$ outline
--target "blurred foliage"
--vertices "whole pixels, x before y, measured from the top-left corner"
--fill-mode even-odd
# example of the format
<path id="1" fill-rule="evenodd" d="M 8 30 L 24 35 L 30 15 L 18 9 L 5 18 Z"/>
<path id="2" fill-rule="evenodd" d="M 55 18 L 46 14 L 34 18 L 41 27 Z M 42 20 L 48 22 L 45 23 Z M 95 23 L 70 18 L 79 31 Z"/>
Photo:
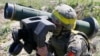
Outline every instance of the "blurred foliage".
<path id="1" fill-rule="evenodd" d="M 4 24 L 0 25 L 0 42 L 3 40 L 1 39 L 5 39 L 10 31 L 11 31 L 10 24 L 10 22 L 5 22 Z"/>

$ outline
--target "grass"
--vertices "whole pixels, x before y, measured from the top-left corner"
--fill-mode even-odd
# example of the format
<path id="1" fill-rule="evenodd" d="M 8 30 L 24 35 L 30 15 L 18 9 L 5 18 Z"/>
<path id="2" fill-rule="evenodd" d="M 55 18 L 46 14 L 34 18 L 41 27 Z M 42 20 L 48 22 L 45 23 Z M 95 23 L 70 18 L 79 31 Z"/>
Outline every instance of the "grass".
<path id="1" fill-rule="evenodd" d="M 0 42 L 4 42 L 8 34 L 11 30 L 10 26 L 10 22 L 6 22 L 0 26 Z"/>

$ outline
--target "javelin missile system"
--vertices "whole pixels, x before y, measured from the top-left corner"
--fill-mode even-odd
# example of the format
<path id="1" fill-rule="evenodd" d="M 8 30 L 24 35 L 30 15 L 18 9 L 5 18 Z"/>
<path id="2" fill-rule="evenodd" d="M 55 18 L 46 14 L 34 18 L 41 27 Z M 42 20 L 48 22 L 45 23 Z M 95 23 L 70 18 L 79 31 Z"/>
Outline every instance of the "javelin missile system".
<path id="1" fill-rule="evenodd" d="M 7 19 L 20 21 L 21 29 L 13 30 L 12 35 L 12 37 L 14 41 L 14 43 L 12 43 L 11 48 L 10 46 L 9 52 L 14 55 L 17 55 L 21 50 L 23 46 L 24 48 L 27 52 L 27 53 L 31 53 L 33 49 L 36 49 L 36 46 L 39 45 L 43 46 L 44 43 L 41 43 L 37 42 L 37 45 L 35 42 L 33 42 L 33 40 L 36 41 L 39 40 L 35 37 L 39 36 L 40 37 L 44 37 L 44 36 L 47 32 L 55 29 L 56 28 L 54 24 L 48 20 L 52 18 L 51 15 L 52 13 L 44 11 L 39 10 L 32 8 L 27 7 L 18 5 L 16 4 L 7 3 L 5 4 L 4 13 L 4 17 Z M 85 33 L 88 37 L 88 38 L 92 38 L 95 37 L 98 31 L 99 27 L 99 25 L 97 21 L 94 17 L 88 17 L 86 18 L 82 19 L 84 20 L 77 20 L 75 30 L 81 31 Z M 23 44 L 18 40 L 23 39 L 24 43 L 25 44 Z M 35 43 L 35 44 L 31 44 L 31 45 L 27 43 L 34 43 Z M 41 30 L 42 28 L 43 32 Z M 44 40 L 43 38 L 42 40 Z M 40 39 L 39 41 L 41 41 Z M 35 39 L 37 40 L 34 40 Z"/>
<path id="2" fill-rule="evenodd" d="M 4 17 L 7 19 L 21 21 L 21 20 L 29 17 L 40 16 L 48 16 L 48 18 L 51 18 L 51 13 L 44 11 L 39 10 L 32 8 L 27 7 L 18 5 L 16 4 L 7 3 L 5 4 L 4 13 Z M 98 32 L 98 25 L 99 27 L 97 20 L 93 17 L 90 17 L 86 18 L 82 20 L 77 20 L 76 28 L 74 29 L 81 31 L 85 33 L 90 37 L 94 36 L 95 35 L 96 35 L 97 30 Z"/>

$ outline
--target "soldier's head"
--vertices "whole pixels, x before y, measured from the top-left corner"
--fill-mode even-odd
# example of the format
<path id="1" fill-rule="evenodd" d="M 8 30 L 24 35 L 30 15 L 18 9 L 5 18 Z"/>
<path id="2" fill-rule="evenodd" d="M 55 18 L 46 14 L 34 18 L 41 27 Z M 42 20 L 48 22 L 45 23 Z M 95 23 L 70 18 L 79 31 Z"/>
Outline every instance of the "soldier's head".
<path id="1" fill-rule="evenodd" d="M 65 4 L 61 4 L 56 7 L 55 8 L 52 13 L 52 19 L 54 23 L 62 25 L 65 27 L 66 27 L 66 29 L 70 30 L 75 28 L 76 24 L 76 16 L 77 18 L 75 10 L 71 7 Z"/>

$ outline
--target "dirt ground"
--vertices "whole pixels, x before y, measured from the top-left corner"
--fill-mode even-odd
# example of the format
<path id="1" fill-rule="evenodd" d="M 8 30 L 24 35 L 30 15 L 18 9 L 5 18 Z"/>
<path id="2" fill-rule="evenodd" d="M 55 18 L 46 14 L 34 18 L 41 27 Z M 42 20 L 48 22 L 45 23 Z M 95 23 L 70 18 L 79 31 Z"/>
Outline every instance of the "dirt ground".
<path id="1" fill-rule="evenodd" d="M 7 41 L 1 42 L 0 43 L 0 56 L 9 56 L 7 55 L 8 53 L 8 49 L 10 45 L 13 41 L 11 38 L 11 33 L 4 39 Z M 95 54 L 93 55 L 96 56 L 100 56 L 100 43 L 99 45 L 100 41 L 100 36 L 95 36 L 97 37 L 93 39 L 93 41 L 96 45 L 97 46 L 97 50 Z M 3 14 L 3 10 L 1 8 L 0 13 L 0 25 L 1 25 L 5 22 L 8 20 L 5 20 Z M 22 52 L 17 56 L 34 56 L 35 52 L 34 50 L 32 54 L 27 54 L 24 50 L 23 48 Z M 11 26 L 12 27 L 16 27 L 19 26 L 18 22 L 14 22 L 16 23 L 12 23 Z M 16 25 L 17 26 L 15 26 L 15 25 Z M 48 34 L 48 36 L 49 36 L 49 35 Z"/>

